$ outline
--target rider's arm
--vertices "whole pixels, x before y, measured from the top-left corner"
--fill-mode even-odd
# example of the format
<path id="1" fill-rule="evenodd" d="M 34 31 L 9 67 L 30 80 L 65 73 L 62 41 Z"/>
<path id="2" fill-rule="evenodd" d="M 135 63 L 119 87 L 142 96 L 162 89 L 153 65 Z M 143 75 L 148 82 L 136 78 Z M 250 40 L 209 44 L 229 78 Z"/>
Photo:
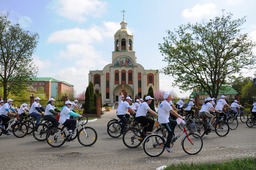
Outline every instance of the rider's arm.
<path id="1" fill-rule="evenodd" d="M 153 116 L 158 117 L 158 114 L 151 109 L 149 108 L 148 110 Z"/>
<path id="2" fill-rule="evenodd" d="M 40 113 L 42 113 L 41 109 L 39 107 L 35 107 L 36 110 Z"/>
<path id="3" fill-rule="evenodd" d="M 178 118 L 184 119 L 184 117 L 177 113 L 173 110 L 171 110 L 170 113 Z"/>
<path id="4" fill-rule="evenodd" d="M 57 115 L 58 113 L 52 109 L 48 111 L 54 115 Z"/>
<path id="5" fill-rule="evenodd" d="M 71 116 L 78 117 L 82 115 L 76 113 L 72 111 L 71 110 L 68 114 Z"/>

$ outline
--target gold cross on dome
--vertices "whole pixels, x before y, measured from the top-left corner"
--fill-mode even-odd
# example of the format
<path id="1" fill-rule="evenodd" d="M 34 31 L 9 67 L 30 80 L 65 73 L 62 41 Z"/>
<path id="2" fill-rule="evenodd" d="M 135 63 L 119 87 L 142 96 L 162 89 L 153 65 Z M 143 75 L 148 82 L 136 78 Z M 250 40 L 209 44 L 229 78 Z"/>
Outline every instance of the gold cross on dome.
<path id="1" fill-rule="evenodd" d="M 120 11 L 123 13 L 123 22 L 125 17 L 125 12 L 127 11 L 124 10 Z"/>

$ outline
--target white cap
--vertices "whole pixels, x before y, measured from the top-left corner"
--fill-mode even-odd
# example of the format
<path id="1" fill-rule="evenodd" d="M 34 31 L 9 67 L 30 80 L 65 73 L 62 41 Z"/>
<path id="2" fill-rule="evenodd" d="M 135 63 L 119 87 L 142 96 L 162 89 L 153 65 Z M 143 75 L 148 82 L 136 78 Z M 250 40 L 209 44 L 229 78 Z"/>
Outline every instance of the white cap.
<path id="1" fill-rule="evenodd" d="M 140 99 L 136 99 L 136 102 L 140 102 Z"/>
<path id="2" fill-rule="evenodd" d="M 74 100 L 75 103 L 78 103 L 78 100 Z"/>
<path id="3" fill-rule="evenodd" d="M 190 101 L 194 101 L 194 99 L 192 98 L 190 98 Z"/>
<path id="4" fill-rule="evenodd" d="M 68 100 L 66 102 L 65 100 L 65 105 L 71 104 L 69 105 L 73 104 Z"/>
<path id="5" fill-rule="evenodd" d="M 38 97 L 37 97 L 33 100 L 42 100 Z"/>
<path id="6" fill-rule="evenodd" d="M 4 103 L 4 100 L 0 100 L 0 103 Z"/>
<path id="7" fill-rule="evenodd" d="M 24 103 L 20 106 L 25 107 L 27 107 L 27 105 L 28 104 Z"/>
<path id="8" fill-rule="evenodd" d="M 126 100 L 128 100 L 132 101 L 132 99 L 128 96 L 127 95 Z"/>
<path id="9" fill-rule="evenodd" d="M 54 98 L 50 98 L 49 101 L 55 101 L 55 99 Z"/>
<path id="10" fill-rule="evenodd" d="M 141 101 L 144 101 L 143 98 L 138 99 Z"/>
<path id="11" fill-rule="evenodd" d="M 13 102 L 15 100 L 11 99 L 8 99 L 7 102 Z"/>
<path id="12" fill-rule="evenodd" d="M 234 102 L 238 103 L 237 99 L 236 101 L 235 99 Z"/>
<path id="13" fill-rule="evenodd" d="M 163 94 L 163 98 L 166 99 L 171 95 L 170 92 L 166 92 Z"/>
<path id="14" fill-rule="evenodd" d="M 146 96 L 145 99 L 146 100 L 152 100 L 155 99 L 150 96 Z"/>
<path id="15" fill-rule="evenodd" d="M 221 95 L 221 98 L 225 98 L 226 96 L 225 95 Z"/>
<path id="16" fill-rule="evenodd" d="M 204 100 L 207 101 L 212 101 L 212 98 L 208 97 Z"/>

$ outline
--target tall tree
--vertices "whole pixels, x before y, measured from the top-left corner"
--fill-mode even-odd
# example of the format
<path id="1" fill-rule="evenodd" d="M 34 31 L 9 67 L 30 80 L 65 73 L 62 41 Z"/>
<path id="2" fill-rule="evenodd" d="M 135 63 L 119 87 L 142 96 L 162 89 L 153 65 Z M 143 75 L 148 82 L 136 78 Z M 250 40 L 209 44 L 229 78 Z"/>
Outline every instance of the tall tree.
<path id="1" fill-rule="evenodd" d="M 255 57 L 252 52 L 252 48 L 256 46 L 249 38 L 247 33 L 243 34 L 241 33 L 240 26 L 246 22 L 246 18 L 244 17 L 240 19 L 232 19 L 232 14 L 223 11 L 222 17 L 217 16 L 207 22 L 193 24 L 189 23 L 186 25 L 179 26 L 178 29 L 173 32 L 169 30 L 167 36 L 163 38 L 164 41 L 161 45 L 159 42 L 159 47 L 160 51 L 164 57 L 164 61 L 168 62 L 168 66 L 163 69 L 163 72 L 168 75 L 172 75 L 175 79 L 174 84 L 179 86 L 182 90 L 190 90 L 195 88 L 199 88 L 213 97 L 217 97 L 220 90 L 232 74 L 240 72 L 241 69 L 252 67 L 255 62 Z"/>
<path id="2" fill-rule="evenodd" d="M 89 84 L 86 90 L 85 95 L 85 100 L 84 107 L 85 113 L 96 113 L 96 107 L 95 107 L 96 105 L 95 96 L 93 84 L 92 82 L 89 82 Z"/>
<path id="3" fill-rule="evenodd" d="M 154 98 L 154 92 L 152 86 L 150 86 L 148 90 L 148 94 L 146 95 L 152 96 L 150 97 Z M 155 103 L 153 99 L 151 103 L 149 106 L 154 112 L 155 110 Z"/>
<path id="4" fill-rule="evenodd" d="M 13 94 L 18 93 L 21 89 L 26 87 L 26 82 L 30 77 L 34 77 L 37 73 L 37 67 L 33 63 L 32 55 L 35 49 L 38 42 L 38 34 L 33 34 L 29 32 L 22 29 L 19 24 L 13 24 L 8 20 L 8 16 L 7 15 L 3 16 L 0 16 L 0 84 L 3 89 L 3 98 L 6 100 L 10 92 Z"/>

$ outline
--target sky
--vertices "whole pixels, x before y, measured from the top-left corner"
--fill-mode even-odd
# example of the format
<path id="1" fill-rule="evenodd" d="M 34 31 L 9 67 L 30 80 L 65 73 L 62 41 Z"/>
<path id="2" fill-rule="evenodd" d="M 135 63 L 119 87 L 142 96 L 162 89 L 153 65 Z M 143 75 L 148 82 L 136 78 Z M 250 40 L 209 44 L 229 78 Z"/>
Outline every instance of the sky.
<path id="1" fill-rule="evenodd" d="M 167 66 L 167 63 L 163 61 L 164 57 L 160 52 L 159 47 L 159 43 L 163 43 L 163 37 L 167 36 L 167 30 L 173 31 L 183 24 L 192 23 L 200 23 L 216 16 L 220 16 L 224 10 L 233 14 L 233 19 L 241 18 L 245 16 L 247 21 L 242 26 L 242 33 L 248 33 L 251 39 L 256 41 L 256 24 L 255 20 L 256 12 L 255 8 L 256 4 L 256 0 L 179 0 L 181 1 L 168 0 L 74 0 L 0 0 L 0 14 L 9 14 L 8 18 L 14 23 L 19 23 L 22 28 L 33 33 L 39 34 L 39 41 L 36 49 L 33 55 L 33 61 L 39 69 L 38 77 L 52 77 L 58 80 L 67 82 L 74 85 L 75 94 L 78 95 L 85 91 L 88 85 L 88 75 L 90 70 L 102 70 L 104 66 L 112 62 L 112 52 L 114 49 L 114 34 L 120 27 L 120 23 L 123 18 L 122 10 L 125 10 L 124 16 L 128 29 L 133 33 L 134 49 L 137 59 L 137 63 L 141 64 L 146 69 L 156 69 L 160 70 Z M 178 96 L 185 97 L 189 95 L 190 91 L 185 92 L 172 85 L 174 79 L 170 76 L 160 73 L 160 90 L 167 91 L 174 91 Z M 243 74 L 252 74 L 248 70 Z"/>

